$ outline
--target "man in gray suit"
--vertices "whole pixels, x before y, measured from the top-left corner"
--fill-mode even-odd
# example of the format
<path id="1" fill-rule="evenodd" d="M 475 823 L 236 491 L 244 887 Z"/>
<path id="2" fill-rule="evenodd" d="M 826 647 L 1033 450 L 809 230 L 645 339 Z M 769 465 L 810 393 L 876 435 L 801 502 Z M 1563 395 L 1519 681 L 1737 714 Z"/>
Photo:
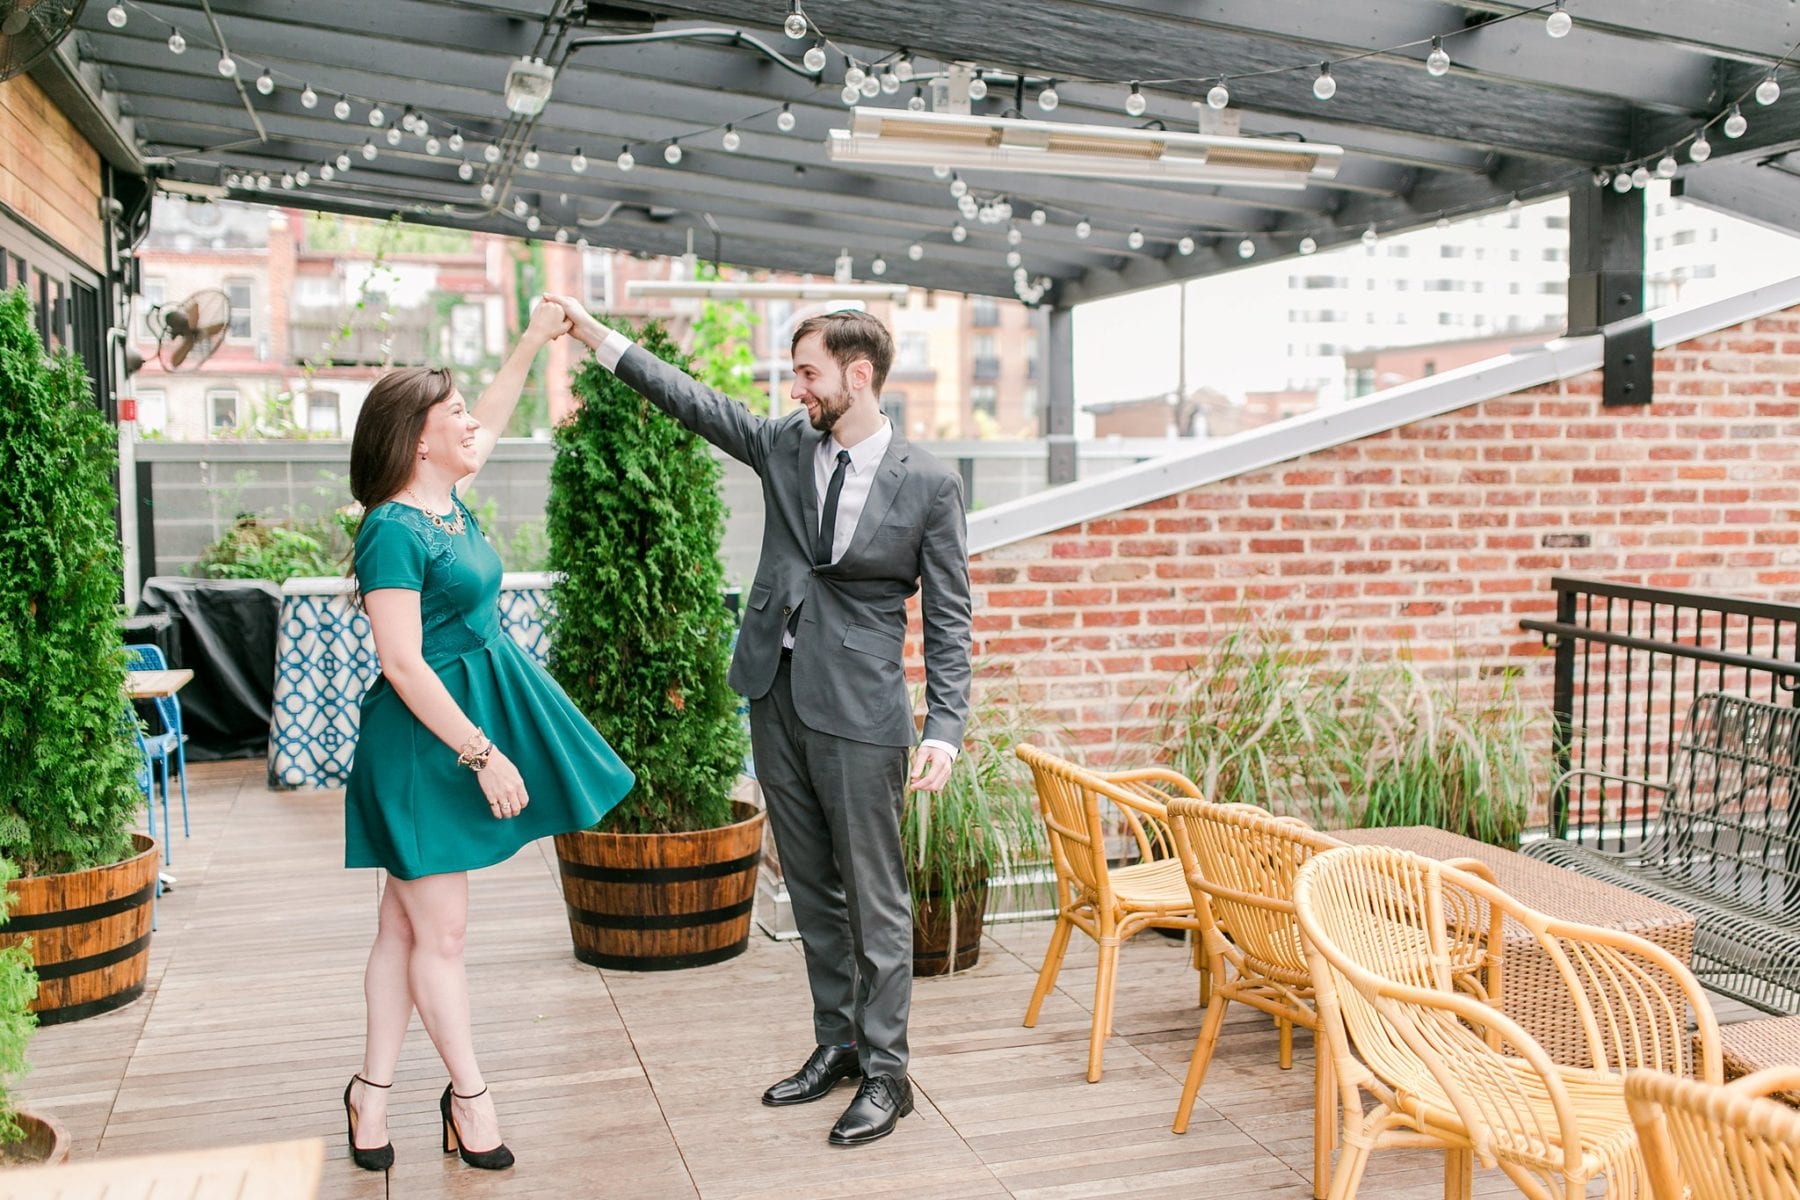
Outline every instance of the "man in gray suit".
<path id="1" fill-rule="evenodd" d="M 861 1075 L 858 1094 L 829 1134 L 833 1144 L 856 1145 L 885 1137 L 914 1104 L 907 1072 L 907 1022 L 911 993 L 911 906 L 899 830 L 915 724 L 903 666 L 908 598 L 920 591 L 926 682 L 924 735 L 912 757 L 910 787 L 931 793 L 942 789 L 962 742 L 971 674 L 971 612 L 964 504 L 959 476 L 905 439 L 884 417 L 878 399 L 894 353 L 889 330 L 866 312 L 840 311 L 808 319 L 793 332 L 794 397 L 805 409 L 777 421 L 758 417 L 601 325 L 572 297 L 553 295 L 602 365 L 678 421 L 758 473 L 764 483 L 764 542 L 728 678 L 749 699 L 753 754 L 803 944 L 813 1002 L 816 1049 L 799 1071 L 764 1092 L 765 1105 L 790 1105 L 821 1099 L 842 1079 Z"/>

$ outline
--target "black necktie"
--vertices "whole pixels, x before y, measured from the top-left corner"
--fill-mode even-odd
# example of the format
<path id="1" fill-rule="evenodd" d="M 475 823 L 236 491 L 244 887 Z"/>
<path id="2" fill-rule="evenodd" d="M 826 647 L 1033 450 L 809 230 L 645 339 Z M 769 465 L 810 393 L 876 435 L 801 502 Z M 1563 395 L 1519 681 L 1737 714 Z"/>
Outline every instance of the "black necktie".
<path id="1" fill-rule="evenodd" d="M 838 507 L 847 468 L 852 460 L 848 450 L 840 450 L 836 456 L 836 467 L 828 483 L 818 534 L 813 549 L 815 565 L 822 566 L 831 563 Z"/>

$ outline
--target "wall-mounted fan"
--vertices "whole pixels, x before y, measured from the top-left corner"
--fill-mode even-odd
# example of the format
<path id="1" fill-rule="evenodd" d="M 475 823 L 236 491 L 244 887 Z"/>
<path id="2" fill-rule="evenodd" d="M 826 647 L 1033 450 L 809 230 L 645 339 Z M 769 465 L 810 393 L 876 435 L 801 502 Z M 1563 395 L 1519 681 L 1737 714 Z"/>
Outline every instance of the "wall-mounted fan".
<path id="1" fill-rule="evenodd" d="M 152 307 L 145 317 L 150 334 L 158 341 L 158 359 L 167 371 L 195 370 L 214 353 L 226 337 L 231 319 L 231 303 L 226 293 L 217 289 L 205 289 L 179 301 Z"/>
<path id="2" fill-rule="evenodd" d="M 22 74 L 60 42 L 73 28 L 87 0 L 0 0 L 0 82 Z"/>

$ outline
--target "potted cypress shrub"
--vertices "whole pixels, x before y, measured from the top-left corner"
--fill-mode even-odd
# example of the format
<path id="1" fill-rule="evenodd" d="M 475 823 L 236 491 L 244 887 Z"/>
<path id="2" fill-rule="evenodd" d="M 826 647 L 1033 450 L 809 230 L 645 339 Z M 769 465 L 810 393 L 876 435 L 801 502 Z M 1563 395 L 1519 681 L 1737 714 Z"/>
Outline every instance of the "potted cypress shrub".
<path id="1" fill-rule="evenodd" d="M 122 581 L 121 552 L 114 526 L 116 442 L 91 396 L 85 373 L 73 353 L 46 358 L 22 287 L 0 295 L 0 763 L 0 854 L 16 864 L 23 876 L 9 884 L 13 910 L 0 947 L 29 939 L 41 986 L 32 1006 L 41 1024 L 57 1023 L 109 1011 L 141 995 L 145 983 L 156 867 L 154 843 L 131 831 L 142 796 L 135 782 L 137 752 L 124 696 L 125 664 L 115 613 Z"/>
<path id="2" fill-rule="evenodd" d="M 634 791 L 597 827 L 555 839 L 576 957 L 585 963 L 619 969 L 669 969 L 725 961 L 747 947 L 764 820 L 762 810 L 731 797 L 746 753 L 738 698 L 726 684 L 734 624 L 724 599 L 719 549 L 725 525 L 718 466 L 706 444 L 590 360 L 573 382 L 583 405 L 558 431 L 547 514 L 550 569 L 561 576 L 553 590 L 548 669 L 638 777 Z M 635 331 L 618 323 L 647 351 L 688 370 L 690 363 L 656 322 Z"/>
<path id="3" fill-rule="evenodd" d="M 0 949 L 0 1165 L 63 1163 L 69 1155 L 70 1139 L 66 1129 L 51 1117 L 18 1109 L 10 1096 L 15 1083 L 26 1072 L 26 1047 L 36 1022 L 29 1008 L 37 994 L 38 984 L 27 947 L 15 945 Z M 18 875 L 16 866 L 0 857 L 0 928 L 4 927 L 8 900 L 3 887 Z"/>

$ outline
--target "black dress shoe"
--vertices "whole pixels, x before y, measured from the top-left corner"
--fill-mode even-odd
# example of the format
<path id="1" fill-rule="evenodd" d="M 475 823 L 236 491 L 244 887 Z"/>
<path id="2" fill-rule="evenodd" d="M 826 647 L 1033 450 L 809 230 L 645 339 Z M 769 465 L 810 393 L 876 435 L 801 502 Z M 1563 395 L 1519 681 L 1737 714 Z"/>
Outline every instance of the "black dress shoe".
<path id="1" fill-rule="evenodd" d="M 811 1102 L 826 1096 L 839 1081 L 861 1075 L 857 1046 L 853 1044 L 848 1046 L 818 1046 L 800 1070 L 768 1088 L 762 1096 L 763 1105 L 780 1106 Z"/>
<path id="2" fill-rule="evenodd" d="M 914 1106 L 912 1090 L 907 1078 L 888 1075 L 871 1075 L 864 1079 L 854 1100 L 830 1131 L 829 1140 L 832 1144 L 848 1146 L 864 1144 L 885 1137 L 893 1131 L 900 1117 L 911 1114 Z"/>

